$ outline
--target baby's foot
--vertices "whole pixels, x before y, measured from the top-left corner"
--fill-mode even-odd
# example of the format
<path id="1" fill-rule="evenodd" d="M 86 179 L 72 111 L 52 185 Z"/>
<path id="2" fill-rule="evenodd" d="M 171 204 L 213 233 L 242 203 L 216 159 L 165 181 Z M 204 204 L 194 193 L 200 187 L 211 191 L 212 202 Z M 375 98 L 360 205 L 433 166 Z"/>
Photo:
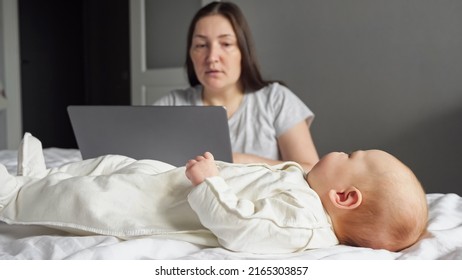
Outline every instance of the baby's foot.
<path id="1" fill-rule="evenodd" d="M 46 170 L 46 166 L 42 148 L 41 142 L 30 133 L 26 132 L 22 140 L 18 149 L 18 155 L 17 176 L 23 176 L 34 177 L 39 174 Z"/>

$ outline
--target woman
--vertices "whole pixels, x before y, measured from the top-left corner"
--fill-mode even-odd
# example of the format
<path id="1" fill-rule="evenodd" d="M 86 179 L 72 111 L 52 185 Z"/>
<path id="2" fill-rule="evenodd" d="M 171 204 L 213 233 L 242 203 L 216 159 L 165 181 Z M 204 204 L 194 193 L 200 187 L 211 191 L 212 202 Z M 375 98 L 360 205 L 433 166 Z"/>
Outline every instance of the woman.
<path id="1" fill-rule="evenodd" d="M 239 7 L 229 2 L 212 2 L 198 11 L 190 24 L 187 39 L 187 54 L 186 69 L 191 87 L 184 90 L 176 90 L 157 101 L 154 105 L 188 105 L 223 106 L 227 109 L 230 134 L 233 151 L 233 159 L 235 163 L 246 163 L 261 162 L 273 165 L 285 161 L 296 161 L 308 172 L 319 159 L 309 128 L 314 116 L 308 107 L 292 92 L 288 88 L 277 82 L 266 81 L 262 78 L 248 25 Z"/>

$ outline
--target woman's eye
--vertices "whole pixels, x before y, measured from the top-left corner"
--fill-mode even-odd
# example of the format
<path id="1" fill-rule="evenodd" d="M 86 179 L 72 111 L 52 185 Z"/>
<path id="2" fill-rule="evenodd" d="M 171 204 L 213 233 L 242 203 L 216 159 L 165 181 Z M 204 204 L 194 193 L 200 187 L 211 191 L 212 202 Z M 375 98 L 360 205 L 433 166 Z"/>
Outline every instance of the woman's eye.
<path id="1" fill-rule="evenodd" d="M 193 40 L 192 43 L 192 48 L 197 49 L 201 49 L 207 47 L 207 42 L 202 40 Z"/>
<path id="2" fill-rule="evenodd" d="M 225 48 L 229 48 L 234 46 L 234 43 L 226 42 L 222 42 L 221 45 Z"/>

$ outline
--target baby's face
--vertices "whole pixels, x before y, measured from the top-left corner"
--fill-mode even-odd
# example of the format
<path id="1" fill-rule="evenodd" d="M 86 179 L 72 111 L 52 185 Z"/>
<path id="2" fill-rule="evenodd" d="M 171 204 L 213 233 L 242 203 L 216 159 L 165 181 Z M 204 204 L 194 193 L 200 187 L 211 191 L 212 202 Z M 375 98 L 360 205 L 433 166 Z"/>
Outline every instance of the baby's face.
<path id="1" fill-rule="evenodd" d="M 309 184 L 318 194 L 321 198 L 331 189 L 339 190 L 344 187 L 355 186 L 360 182 L 379 172 L 385 172 L 394 170 L 402 164 L 393 156 L 381 150 L 369 150 L 365 151 L 359 151 L 349 154 L 338 152 L 332 152 L 321 158 L 319 162 L 314 166 L 307 176 L 307 180 Z"/>

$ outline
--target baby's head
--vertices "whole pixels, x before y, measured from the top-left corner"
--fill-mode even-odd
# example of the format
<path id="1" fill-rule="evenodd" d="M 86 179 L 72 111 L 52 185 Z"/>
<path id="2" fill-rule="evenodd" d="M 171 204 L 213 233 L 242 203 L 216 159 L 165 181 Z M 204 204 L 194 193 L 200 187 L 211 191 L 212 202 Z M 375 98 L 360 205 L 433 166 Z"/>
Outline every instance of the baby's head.
<path id="1" fill-rule="evenodd" d="M 323 157 L 308 174 L 307 181 L 320 197 L 323 205 L 331 218 L 335 232 L 341 244 L 394 251 L 399 251 L 414 244 L 425 231 L 428 217 L 428 211 L 425 193 L 420 183 L 412 171 L 395 157 L 383 151 L 377 150 L 369 150 L 367 151 L 358 151 L 351 154 L 339 153 L 331 153 Z"/>

